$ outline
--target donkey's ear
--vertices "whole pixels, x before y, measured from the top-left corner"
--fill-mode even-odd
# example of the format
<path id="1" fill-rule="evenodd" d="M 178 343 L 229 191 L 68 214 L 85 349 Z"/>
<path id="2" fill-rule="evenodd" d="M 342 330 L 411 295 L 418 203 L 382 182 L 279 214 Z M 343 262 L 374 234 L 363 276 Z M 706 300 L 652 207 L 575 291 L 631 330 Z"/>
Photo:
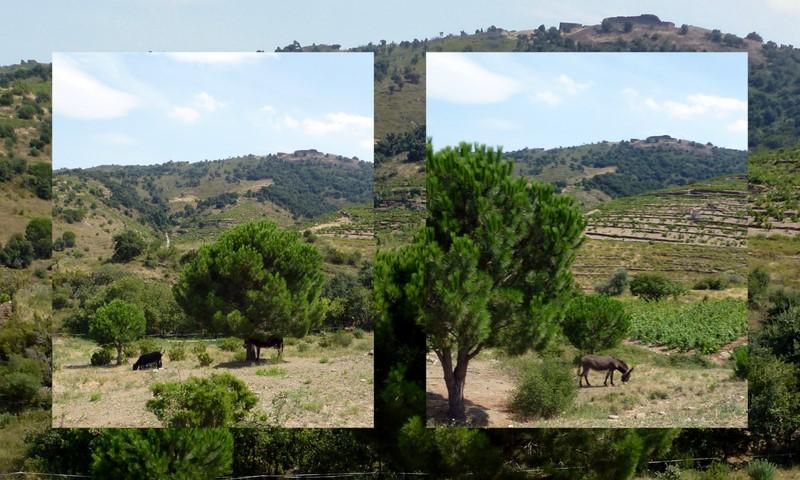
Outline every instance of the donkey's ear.
<path id="1" fill-rule="evenodd" d="M 626 373 L 629 374 L 634 370 L 635 366 L 631 367 L 630 367 Z"/>

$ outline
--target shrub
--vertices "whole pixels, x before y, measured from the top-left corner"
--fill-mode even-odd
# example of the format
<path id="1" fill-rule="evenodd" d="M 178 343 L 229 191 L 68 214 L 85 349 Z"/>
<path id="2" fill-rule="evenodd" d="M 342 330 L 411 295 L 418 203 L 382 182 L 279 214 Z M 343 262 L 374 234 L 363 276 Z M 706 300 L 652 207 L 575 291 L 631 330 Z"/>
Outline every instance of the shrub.
<path id="1" fill-rule="evenodd" d="M 148 338 L 143 338 L 137 342 L 138 349 L 140 355 L 156 351 L 160 351 L 159 345 L 155 340 Z"/>
<path id="2" fill-rule="evenodd" d="M 346 348 L 352 343 L 353 337 L 346 332 L 341 330 L 331 333 L 324 334 L 320 339 L 318 343 L 320 347 L 326 348 L 331 347 L 335 347 Z"/>
<path id="3" fill-rule="evenodd" d="M 0 411 L 19 412 L 24 409 L 37 406 L 42 403 L 41 389 L 43 377 L 40 365 L 36 361 L 12 354 L 7 366 L 0 366 L 0 396 L 3 400 L 0 404 Z"/>
<path id="4" fill-rule="evenodd" d="M 603 295 L 616 296 L 620 295 L 623 293 L 629 282 L 628 275 L 626 269 L 620 268 L 611 276 L 607 282 L 600 284 L 595 287 L 596 292 Z"/>
<path id="5" fill-rule="evenodd" d="M 52 224 L 50 218 L 43 217 L 39 217 L 31 220 L 26 226 L 25 237 L 31 243 L 36 258 L 50 258 L 52 251 Z"/>
<path id="6" fill-rule="evenodd" d="M 91 355 L 91 359 L 90 361 L 92 366 L 104 366 L 110 364 L 112 359 L 113 353 L 110 349 L 104 348 L 96 351 Z"/>
<path id="7" fill-rule="evenodd" d="M 2 263 L 8 267 L 17 269 L 28 267 L 32 262 L 34 258 L 34 250 L 33 245 L 20 234 L 18 233 L 12 235 L 5 246 L 0 253 Z"/>
<path id="8" fill-rule="evenodd" d="M 574 374 L 571 367 L 555 359 L 547 359 L 539 364 L 532 364 L 526 368 L 511 396 L 511 409 L 526 417 L 537 417 L 548 418 L 556 415 L 571 405 L 577 395 L 577 386 L 574 380 Z"/>
<path id="9" fill-rule="evenodd" d="M 746 471 L 750 479 L 755 480 L 770 480 L 774 479 L 777 470 L 775 465 L 768 461 L 763 459 L 756 459 L 747 466 Z"/>
<path id="10" fill-rule="evenodd" d="M 133 231 L 127 230 L 113 236 L 114 248 L 114 252 L 112 256 L 114 262 L 124 263 L 129 261 L 144 252 L 146 244 L 139 234 Z"/>
<path id="11" fill-rule="evenodd" d="M 731 469 L 727 465 L 722 463 L 714 462 L 704 471 L 701 476 L 702 480 L 728 480 L 731 475 Z"/>
<path id="12" fill-rule="evenodd" d="M 181 361 L 185 359 L 186 352 L 183 343 L 177 344 L 170 347 L 167 353 L 168 356 L 171 361 Z"/>
<path id="13" fill-rule="evenodd" d="M 755 269 L 751 270 L 748 276 L 748 301 L 752 303 L 756 301 L 768 290 L 771 279 L 768 271 L 762 267 L 756 267 Z"/>
<path id="14" fill-rule="evenodd" d="M 626 313 L 623 303 L 603 295 L 598 296 L 580 296 L 575 299 L 566 311 L 563 327 L 563 331 L 571 343 L 583 353 L 592 353 L 617 346 L 628 334 L 631 323 L 630 316 Z"/>
<path id="15" fill-rule="evenodd" d="M 675 297 L 685 292 L 685 288 L 679 283 L 671 280 L 660 274 L 648 273 L 643 273 L 635 276 L 630 283 L 630 293 L 648 301 L 652 300 L 656 301 L 671 295 Z"/>
<path id="16" fill-rule="evenodd" d="M 220 341 L 216 343 L 219 349 L 224 351 L 233 352 L 243 348 L 243 343 L 241 339 L 230 337 L 232 338 L 227 338 Z"/>
<path id="17" fill-rule="evenodd" d="M 65 247 L 70 248 L 75 247 L 76 243 L 76 236 L 74 232 L 70 231 L 65 231 L 62 235 L 62 239 Z"/>
<path id="18" fill-rule="evenodd" d="M 246 352 L 243 350 L 234 353 L 234 358 L 233 356 L 234 361 L 240 362 L 244 362 L 246 359 Z"/>
<path id="19" fill-rule="evenodd" d="M 706 277 L 698 281 L 694 284 L 692 288 L 696 290 L 723 290 L 729 287 L 729 279 L 721 275 L 715 275 L 713 276 Z"/>
<path id="20" fill-rule="evenodd" d="M 202 352 L 198 354 L 197 353 L 197 358 L 200 365 L 201 366 L 206 367 L 204 366 L 209 366 L 212 362 L 213 361 L 211 356 L 206 352 Z"/>
<path id="21" fill-rule="evenodd" d="M 362 329 L 358 328 L 357 328 L 353 330 L 353 337 L 357 339 L 362 339 L 364 336 L 364 332 Z"/>
<path id="22" fill-rule="evenodd" d="M 201 342 L 197 342 L 192 345 L 191 349 L 194 354 L 198 355 L 207 351 L 207 346 L 204 342 L 200 341 Z"/>
<path id="23" fill-rule="evenodd" d="M 748 378 L 749 368 L 749 347 L 746 345 L 741 345 L 734 348 L 731 353 L 734 364 L 734 373 L 737 378 L 744 379 Z"/>
<path id="24" fill-rule="evenodd" d="M 147 402 L 146 407 L 167 427 L 173 428 L 192 427 L 229 427 L 244 419 L 245 415 L 257 404 L 258 398 L 247 386 L 244 382 L 227 373 L 213 374 L 208 377 L 193 377 L 184 382 L 157 383 L 152 388 L 154 398 Z"/>

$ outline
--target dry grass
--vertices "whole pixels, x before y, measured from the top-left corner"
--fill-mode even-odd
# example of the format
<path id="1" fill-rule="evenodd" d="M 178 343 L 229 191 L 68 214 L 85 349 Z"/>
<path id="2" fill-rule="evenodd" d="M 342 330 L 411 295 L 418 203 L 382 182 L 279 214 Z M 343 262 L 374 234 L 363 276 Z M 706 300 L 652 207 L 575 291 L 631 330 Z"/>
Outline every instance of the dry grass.
<path id="1" fill-rule="evenodd" d="M 733 378 L 732 369 L 726 365 L 715 365 L 698 356 L 660 353 L 632 345 L 625 345 L 610 353 L 637 367 L 630 382 L 623 385 L 616 374 L 616 386 L 602 387 L 604 373 L 593 372 L 588 376 L 593 387 L 579 389 L 577 398 L 571 408 L 552 419 L 522 419 L 509 408 L 510 395 L 515 385 L 515 379 L 522 369 L 530 367 L 538 360 L 533 353 L 517 358 L 509 358 L 491 351 L 481 355 L 470 363 L 466 384 L 466 393 L 468 416 L 474 425 L 503 428 L 511 427 L 588 428 L 660 428 L 677 427 L 700 428 L 747 428 L 747 383 Z M 428 409 L 429 425 L 446 423 L 446 393 L 440 364 L 429 362 L 427 375 Z M 562 355 L 565 360 L 573 357 L 575 352 L 567 348 Z"/>
<path id="2" fill-rule="evenodd" d="M 317 343 L 318 337 L 310 336 L 285 346 L 283 359 L 277 359 L 273 350 L 262 349 L 262 361 L 258 366 L 233 359 L 238 352 L 221 351 L 213 341 L 206 341 L 213 363 L 207 367 L 200 367 L 191 347 L 196 341 L 186 341 L 186 360 L 172 362 L 165 354 L 162 369 L 133 371 L 129 364 L 98 368 L 89 366 L 89 357 L 97 347 L 92 341 L 71 337 L 54 338 L 53 427 L 119 427 L 140 428 L 161 426 L 156 417 L 145 408 L 146 401 L 151 398 L 150 386 L 157 382 L 185 380 L 193 376 L 206 376 L 213 373 L 228 372 L 243 380 L 260 399 L 249 422 L 276 424 L 285 427 L 354 428 L 371 427 L 373 423 L 373 357 L 368 354 L 373 344 L 373 335 L 369 333 L 346 348 L 322 348 Z M 158 340 L 165 353 L 176 341 Z M 320 358 L 328 358 L 327 363 L 321 363 Z"/>

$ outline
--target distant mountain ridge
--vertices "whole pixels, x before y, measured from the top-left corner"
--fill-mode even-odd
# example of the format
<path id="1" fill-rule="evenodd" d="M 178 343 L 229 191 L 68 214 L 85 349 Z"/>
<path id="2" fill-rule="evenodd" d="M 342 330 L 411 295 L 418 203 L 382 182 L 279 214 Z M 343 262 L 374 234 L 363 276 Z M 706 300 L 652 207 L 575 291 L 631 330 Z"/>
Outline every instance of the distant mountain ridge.
<path id="1" fill-rule="evenodd" d="M 716 177 L 747 173 L 747 152 L 672 137 L 668 135 L 660 135 L 639 139 L 633 139 L 614 142 L 607 141 L 579 146 L 550 149 L 528 148 L 504 153 L 506 157 L 514 161 L 516 173 L 552 183 L 558 190 L 573 194 L 588 208 L 613 198 L 636 195 L 665 188 L 684 185 Z"/>

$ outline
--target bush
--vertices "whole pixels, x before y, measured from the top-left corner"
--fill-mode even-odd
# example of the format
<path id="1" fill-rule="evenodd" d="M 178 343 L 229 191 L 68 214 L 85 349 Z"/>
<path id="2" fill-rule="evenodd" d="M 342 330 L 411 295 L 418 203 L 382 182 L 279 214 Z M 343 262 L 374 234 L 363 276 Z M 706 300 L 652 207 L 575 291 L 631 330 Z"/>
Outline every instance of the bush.
<path id="1" fill-rule="evenodd" d="M 67 248 L 71 248 L 75 247 L 76 243 L 76 236 L 74 232 L 70 231 L 65 231 L 62 235 L 62 239 L 65 247 Z"/>
<path id="2" fill-rule="evenodd" d="M 572 344 L 583 353 L 594 353 L 601 350 L 615 347 L 627 336 L 631 323 L 630 316 L 626 313 L 623 303 L 603 295 L 597 296 L 578 296 L 567 309 L 562 327 L 564 333 Z"/>
<path id="3" fill-rule="evenodd" d="M 34 250 L 33 245 L 20 234 L 18 233 L 12 235 L 5 246 L 0 253 L 2 263 L 8 267 L 17 269 L 28 267 L 32 262 L 34 258 Z"/>
<path id="4" fill-rule="evenodd" d="M 211 356 L 206 352 L 202 352 L 198 354 L 197 353 L 197 358 L 200 365 L 201 366 L 206 367 L 204 366 L 209 366 L 211 364 L 213 360 Z"/>
<path id="5" fill-rule="evenodd" d="M 693 289 L 698 290 L 717 290 L 715 291 L 723 290 L 729 287 L 731 281 L 726 276 L 720 275 L 715 275 L 713 276 L 706 277 L 698 281 L 694 284 Z"/>
<path id="6" fill-rule="evenodd" d="M 168 427 L 172 428 L 195 427 L 230 427 L 243 420 L 245 416 L 258 402 L 258 398 L 247 386 L 244 382 L 227 373 L 213 374 L 208 377 L 193 377 L 184 382 L 157 383 L 152 388 L 154 399 L 147 401 L 146 408 Z"/>
<path id="7" fill-rule="evenodd" d="M 151 352 L 160 351 L 159 343 L 150 338 L 142 338 L 137 343 L 138 350 L 140 355 L 146 354 Z"/>
<path id="8" fill-rule="evenodd" d="M 198 355 L 207 351 L 207 346 L 205 342 L 199 341 L 201 342 L 197 342 L 192 345 L 191 349 L 194 354 Z"/>
<path id="9" fill-rule="evenodd" d="M 113 236 L 114 248 L 114 252 L 112 256 L 112 261 L 122 263 L 126 263 L 145 251 L 146 244 L 139 234 L 133 231 L 127 230 Z"/>
<path id="10" fill-rule="evenodd" d="M 216 343 L 219 349 L 224 351 L 233 352 L 243 348 L 243 343 L 241 339 L 230 337 L 232 338 L 227 338 L 220 341 Z"/>
<path id="11" fill-rule="evenodd" d="M 171 361 L 181 361 L 185 359 L 186 352 L 183 344 L 178 344 L 169 348 L 167 355 Z"/>
<path id="12" fill-rule="evenodd" d="M 42 259 L 50 258 L 52 253 L 52 224 L 50 218 L 40 217 L 31 220 L 26 226 L 25 237 L 31 244 L 33 248 L 35 257 Z"/>
<path id="13" fill-rule="evenodd" d="M 320 339 L 318 343 L 320 347 L 326 348 L 331 347 L 335 347 L 346 348 L 352 343 L 353 337 L 343 330 L 340 330 L 335 332 L 324 334 Z"/>
<path id="14" fill-rule="evenodd" d="M 362 329 L 358 328 L 357 328 L 353 330 L 353 337 L 357 339 L 362 339 L 364 336 L 364 332 Z"/>
<path id="15" fill-rule="evenodd" d="M 234 361 L 241 362 L 247 361 L 246 360 L 246 353 L 243 349 L 239 351 L 235 352 L 233 357 Z"/>
<path id="16" fill-rule="evenodd" d="M 623 293 L 629 282 L 628 275 L 626 269 L 620 268 L 611 276 L 607 282 L 600 284 L 595 287 L 596 292 L 603 295 L 616 296 L 620 295 Z"/>
<path id="17" fill-rule="evenodd" d="M 3 400 L 1 410 L 7 410 L 13 412 L 18 412 L 24 409 L 35 406 L 40 403 L 41 398 L 40 393 L 42 385 L 42 377 L 40 372 L 30 372 L 14 371 L 4 372 L 0 371 L 0 396 Z"/>
<path id="18" fill-rule="evenodd" d="M 555 359 L 547 359 L 539 364 L 532 364 L 526 368 L 511 396 L 511 409 L 525 417 L 535 417 L 548 418 L 556 415 L 571 405 L 577 395 L 577 388 L 573 371 L 571 367 Z"/>
<path id="19" fill-rule="evenodd" d="M 105 348 L 96 351 L 91 355 L 91 359 L 90 361 L 92 366 L 104 366 L 110 364 L 112 360 L 113 354 L 112 350 Z"/>
<path id="20" fill-rule="evenodd" d="M 734 373 L 737 378 L 743 379 L 747 379 L 749 371 L 749 346 L 745 345 L 741 345 L 734 348 L 731 353 L 734 364 Z"/>
<path id="21" fill-rule="evenodd" d="M 701 475 L 702 480 L 729 480 L 731 473 L 731 469 L 726 464 L 715 462 L 710 465 Z"/>
<path id="22" fill-rule="evenodd" d="M 643 273 L 635 276 L 630 285 L 630 293 L 648 301 L 656 301 L 670 295 L 676 297 L 681 294 L 685 293 L 685 288 L 679 283 L 671 280 L 660 274 L 648 273 Z"/>
<path id="23" fill-rule="evenodd" d="M 751 270 L 748 276 L 748 301 L 752 303 L 758 300 L 768 290 L 771 279 L 768 271 L 762 267 L 756 267 L 755 269 Z"/>
<path id="24" fill-rule="evenodd" d="M 747 465 L 746 471 L 750 479 L 757 480 L 770 480 L 774 479 L 777 470 L 775 465 L 768 461 L 763 459 L 757 459 Z"/>

